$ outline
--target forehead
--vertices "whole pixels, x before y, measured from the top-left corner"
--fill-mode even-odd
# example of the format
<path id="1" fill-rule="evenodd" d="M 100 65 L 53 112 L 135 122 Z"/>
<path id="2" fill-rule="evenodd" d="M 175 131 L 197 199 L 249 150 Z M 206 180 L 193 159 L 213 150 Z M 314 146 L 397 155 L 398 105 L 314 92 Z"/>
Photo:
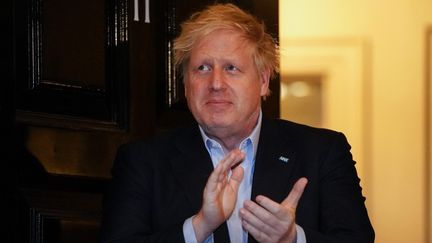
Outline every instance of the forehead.
<path id="1" fill-rule="evenodd" d="M 212 32 L 197 39 L 191 51 L 191 58 L 202 57 L 206 56 L 213 57 L 224 57 L 228 58 L 230 57 L 234 58 L 235 57 L 252 58 L 253 46 L 250 41 L 245 38 L 243 34 L 238 31 L 222 29 L 223 30 L 217 30 Z"/>

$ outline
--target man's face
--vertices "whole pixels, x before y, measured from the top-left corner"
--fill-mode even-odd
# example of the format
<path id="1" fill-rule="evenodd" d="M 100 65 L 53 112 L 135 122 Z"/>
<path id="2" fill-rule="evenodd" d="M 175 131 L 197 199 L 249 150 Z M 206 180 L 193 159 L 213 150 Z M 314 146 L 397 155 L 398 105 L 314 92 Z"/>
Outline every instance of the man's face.
<path id="1" fill-rule="evenodd" d="M 208 134 L 222 140 L 228 137 L 242 139 L 252 131 L 259 116 L 261 97 L 267 93 L 269 78 L 269 72 L 258 73 L 252 57 L 253 47 L 238 32 L 227 30 L 219 30 L 199 39 L 191 51 L 190 59 L 185 71 L 185 93 L 189 107 L 195 118 Z"/>

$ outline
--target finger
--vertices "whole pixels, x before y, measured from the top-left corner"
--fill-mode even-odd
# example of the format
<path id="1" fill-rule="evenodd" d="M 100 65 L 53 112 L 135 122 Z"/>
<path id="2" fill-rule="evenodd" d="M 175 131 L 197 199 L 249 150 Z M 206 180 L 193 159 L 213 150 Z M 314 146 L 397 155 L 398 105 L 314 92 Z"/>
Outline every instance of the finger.
<path id="1" fill-rule="evenodd" d="M 244 171 L 244 170 L 242 166 L 238 166 L 236 167 L 232 170 L 232 174 L 230 178 L 230 180 L 237 183 L 241 183 L 242 179 L 243 179 Z"/>
<path id="2" fill-rule="evenodd" d="M 298 204 L 298 202 L 301 197 L 308 182 L 306 178 L 302 177 L 294 184 L 293 188 L 287 197 L 281 204 L 284 206 L 296 209 Z"/>
<path id="3" fill-rule="evenodd" d="M 272 232 L 274 229 L 270 227 L 270 229 L 266 229 L 264 228 L 268 225 L 278 225 L 279 218 L 285 218 L 285 216 L 283 215 L 278 215 L 285 213 L 280 209 L 283 207 L 276 203 L 268 204 L 264 205 L 270 208 L 270 210 L 264 207 L 263 205 L 259 204 L 259 205 L 252 201 L 248 200 L 244 202 L 244 208 L 253 214 L 253 216 L 260 220 L 258 221 L 265 222 L 259 227 L 263 228 L 260 230 L 265 230 L 268 232 Z M 271 203 L 272 202 L 271 200 L 263 196 L 258 196 L 264 199 L 265 198 Z M 259 223 L 254 220 L 253 222 Z M 250 221 L 252 218 L 249 217 Z"/>
<path id="4" fill-rule="evenodd" d="M 219 174 L 220 180 L 226 179 L 228 174 L 229 174 L 229 171 L 238 167 L 239 166 L 235 167 L 235 165 L 240 163 L 240 162 L 244 160 L 244 153 L 237 149 L 228 153 L 228 155 L 223 159 L 219 162 L 218 167 L 220 164 L 222 172 Z"/>
<path id="5" fill-rule="evenodd" d="M 242 180 L 243 178 L 244 171 L 242 167 L 240 166 L 238 166 L 238 167 L 234 169 L 230 178 L 229 179 L 229 186 L 234 194 L 237 194 L 239 188 Z"/>
<path id="6" fill-rule="evenodd" d="M 256 209 L 259 209 L 263 211 L 263 212 L 268 214 L 265 210 L 260 207 L 253 202 L 251 201 L 250 201 L 245 202 L 245 206 L 245 207 L 240 209 L 240 218 L 251 226 L 268 235 L 271 235 L 276 233 L 275 229 L 270 226 L 273 225 L 268 222 L 268 217 L 261 218 L 261 217 L 256 215 L 259 214 Z M 249 210 L 251 207 L 253 211 Z"/>
<path id="7" fill-rule="evenodd" d="M 220 161 L 219 162 L 214 170 L 217 174 L 221 174 L 229 171 L 229 170 L 232 166 L 234 164 L 243 159 L 243 153 L 239 150 L 238 149 L 230 152 Z"/>
<path id="8" fill-rule="evenodd" d="M 232 151 L 233 155 L 232 154 L 233 157 L 229 156 L 225 162 L 227 165 L 227 170 L 231 170 L 231 175 L 228 182 L 230 187 L 233 192 L 233 193 L 237 194 L 238 189 L 243 178 L 244 172 L 244 171 L 243 167 L 239 166 L 233 166 L 235 167 L 231 166 L 237 164 L 240 162 L 244 159 L 244 153 L 243 153 L 239 150 L 235 151 Z"/>
<path id="9" fill-rule="evenodd" d="M 223 160 L 219 162 L 219 163 L 214 169 L 212 173 L 210 175 L 207 181 L 205 190 L 212 191 L 218 190 L 217 189 L 218 183 L 223 182 L 224 179 L 226 179 L 226 173 L 224 165 Z"/>
<path id="10" fill-rule="evenodd" d="M 274 201 L 267 197 L 260 195 L 256 197 L 256 199 L 257 203 L 263 208 L 265 209 L 264 212 L 261 212 L 261 217 L 266 217 L 265 212 L 268 212 L 269 215 L 275 215 L 280 217 L 281 212 L 284 209 L 282 205 Z"/>
<path id="11" fill-rule="evenodd" d="M 268 242 L 270 241 L 270 237 L 268 235 L 261 231 L 257 228 L 245 221 L 242 221 L 242 225 L 244 229 L 245 230 L 251 235 L 259 242 Z"/>
<path id="12" fill-rule="evenodd" d="M 221 160 L 220 164 L 223 164 L 223 167 L 224 171 L 228 171 L 228 170 L 236 168 L 236 165 L 243 161 L 245 156 L 245 154 L 238 149 L 236 149 L 229 152 L 224 159 Z"/>
<path id="13" fill-rule="evenodd" d="M 244 158 L 244 153 L 237 149 L 230 152 L 225 158 L 221 160 L 210 175 L 206 185 L 206 188 L 211 191 L 213 191 L 217 189 L 217 184 L 226 180 L 229 169 L 236 163 L 243 160 Z"/>

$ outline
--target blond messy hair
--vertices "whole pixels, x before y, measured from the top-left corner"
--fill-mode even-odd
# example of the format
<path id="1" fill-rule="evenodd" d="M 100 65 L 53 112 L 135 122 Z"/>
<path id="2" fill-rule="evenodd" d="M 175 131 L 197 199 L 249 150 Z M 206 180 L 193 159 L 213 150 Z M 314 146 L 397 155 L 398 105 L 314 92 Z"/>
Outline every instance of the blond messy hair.
<path id="1" fill-rule="evenodd" d="M 279 54 L 277 42 L 270 34 L 266 33 L 266 29 L 264 23 L 258 21 L 255 17 L 232 4 L 216 4 L 194 14 L 186 21 L 181 26 L 181 33 L 174 41 L 174 62 L 177 68 L 185 67 L 189 61 L 191 51 L 197 41 L 204 36 L 218 30 L 231 30 L 238 31 L 243 35 L 245 39 L 251 43 L 254 48 L 253 55 L 254 63 L 259 74 L 266 70 L 270 71 L 270 78 L 273 78 L 279 71 Z"/>

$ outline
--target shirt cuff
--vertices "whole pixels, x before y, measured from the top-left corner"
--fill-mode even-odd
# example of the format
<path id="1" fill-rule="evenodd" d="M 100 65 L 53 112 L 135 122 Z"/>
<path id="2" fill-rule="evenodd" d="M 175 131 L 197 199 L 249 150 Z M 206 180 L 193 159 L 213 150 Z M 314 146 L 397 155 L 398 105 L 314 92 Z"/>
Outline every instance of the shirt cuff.
<path id="1" fill-rule="evenodd" d="M 296 243 L 306 243 L 306 238 L 305 233 L 302 227 L 296 224 L 296 231 L 297 235 L 296 239 Z"/>
<path id="2" fill-rule="evenodd" d="M 186 219 L 183 225 L 183 233 L 185 241 L 185 243 L 197 243 L 197 241 L 193 227 L 192 220 L 193 216 L 187 219 Z M 204 239 L 204 243 L 213 243 L 213 234 L 211 234 L 205 241 Z"/>

